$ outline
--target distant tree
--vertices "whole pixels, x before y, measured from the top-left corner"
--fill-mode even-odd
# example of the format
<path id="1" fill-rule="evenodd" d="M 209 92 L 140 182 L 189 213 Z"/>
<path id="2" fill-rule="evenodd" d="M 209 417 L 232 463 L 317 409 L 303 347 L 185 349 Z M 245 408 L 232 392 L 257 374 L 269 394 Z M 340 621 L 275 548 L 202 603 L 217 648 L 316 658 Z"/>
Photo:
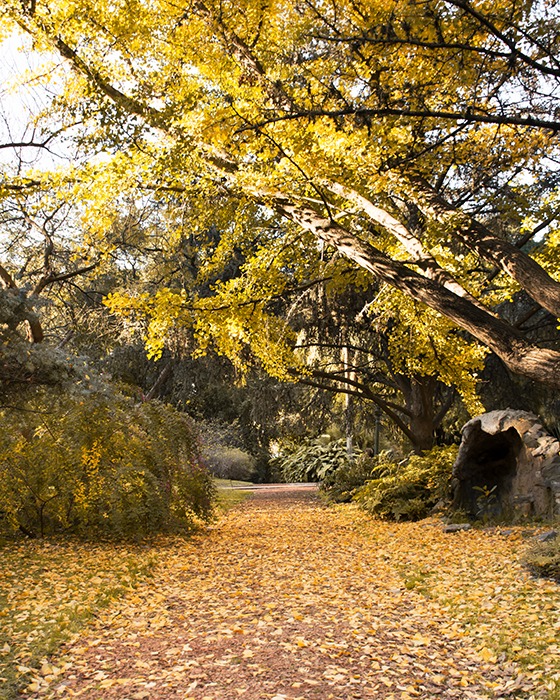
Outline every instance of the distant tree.
<path id="1" fill-rule="evenodd" d="M 471 413 L 484 410 L 476 394 L 477 372 L 483 368 L 484 349 L 467 341 L 450 325 L 433 315 L 423 334 L 413 320 L 419 311 L 409 300 L 398 297 L 391 304 L 387 293 L 379 305 L 373 300 L 380 294 L 378 289 L 357 290 L 347 286 L 340 295 L 326 290 L 314 295 L 300 311 L 298 341 L 295 347 L 306 359 L 305 370 L 297 377 L 304 384 L 346 396 L 345 411 L 347 429 L 352 436 L 354 418 L 362 424 L 366 419 L 373 426 L 375 413 L 382 412 L 418 453 L 431 449 L 452 405 L 461 397 Z"/>

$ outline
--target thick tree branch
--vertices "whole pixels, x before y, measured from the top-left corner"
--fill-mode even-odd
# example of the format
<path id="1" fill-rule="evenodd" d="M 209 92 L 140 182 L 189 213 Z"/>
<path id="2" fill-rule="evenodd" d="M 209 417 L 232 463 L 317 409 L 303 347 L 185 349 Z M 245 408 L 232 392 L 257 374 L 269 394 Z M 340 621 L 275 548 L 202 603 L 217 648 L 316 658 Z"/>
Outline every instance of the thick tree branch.
<path id="1" fill-rule="evenodd" d="M 269 79 L 264 68 L 246 43 L 230 28 L 224 23 L 222 15 L 215 15 L 203 2 L 199 1 L 194 6 L 214 31 L 220 36 L 225 47 L 235 58 L 245 74 L 248 83 L 260 83 L 275 107 L 290 111 L 296 108 L 292 99 L 286 92 L 283 87 Z"/>
<path id="2" fill-rule="evenodd" d="M 435 428 L 439 427 L 453 404 L 456 394 L 455 389 L 451 387 L 448 391 L 446 397 L 443 401 L 438 411 L 434 417 L 433 422 Z"/>
<path id="3" fill-rule="evenodd" d="M 44 337 L 44 333 L 39 318 L 31 309 L 27 309 L 23 317 L 28 322 L 28 331 L 29 339 L 34 343 L 39 343 L 43 341 Z M 0 278 L 4 283 L 7 289 L 10 289 L 17 293 L 18 287 L 10 273 L 0 264 Z"/>
<path id="4" fill-rule="evenodd" d="M 401 263 L 390 258 L 367 242 L 362 241 L 356 236 L 330 220 L 323 218 L 313 209 L 294 204 L 282 195 L 262 192 L 261 199 L 327 244 L 336 248 L 339 253 L 383 281 L 442 314 L 493 350 L 514 371 L 540 381 L 546 381 L 560 388 L 560 352 L 540 348 L 530 343 L 511 325 L 462 297 L 458 296 L 435 281 L 422 276 Z"/>
<path id="5" fill-rule="evenodd" d="M 97 260 L 96 262 L 78 269 L 64 273 L 54 273 L 52 270 L 48 275 L 43 275 L 34 288 L 32 294 L 37 296 L 48 286 L 55 283 L 65 281 L 86 273 L 98 267 L 99 263 Z"/>
<path id="6" fill-rule="evenodd" d="M 17 289 L 17 286 L 11 274 L 0 264 L 0 278 L 4 283 L 6 288 L 11 289 Z"/>
<path id="7" fill-rule="evenodd" d="M 413 263 L 419 267 L 425 276 L 438 282 L 454 293 L 469 300 L 475 305 L 488 310 L 479 301 L 466 290 L 445 270 L 441 267 L 437 261 L 424 247 L 419 239 L 404 225 L 385 210 L 375 205 L 369 200 L 358 192 L 339 183 L 332 182 L 325 185 L 328 189 L 359 206 L 367 215 L 373 221 L 381 226 L 398 240 L 412 257 Z"/>
<path id="8" fill-rule="evenodd" d="M 409 192 L 410 196 L 415 197 L 415 202 L 424 213 L 449 224 L 456 238 L 483 258 L 497 266 L 520 284 L 533 299 L 556 317 L 560 317 L 560 283 L 553 278 L 534 260 L 514 244 L 493 234 L 487 227 L 461 210 L 457 209 L 432 188 L 423 178 L 415 177 L 409 179 L 413 187 Z M 401 178 L 398 183 L 401 188 L 403 183 Z"/>
<path id="9" fill-rule="evenodd" d="M 76 50 L 72 48 L 62 37 L 52 34 L 48 27 L 34 15 L 32 20 L 40 30 L 44 37 L 48 39 L 62 56 L 67 59 L 75 70 L 89 78 L 96 87 L 126 112 L 140 116 L 147 120 L 155 126 L 161 116 L 160 112 L 127 95 L 116 88 L 97 70 L 79 56 Z M 21 29 L 33 37 L 35 32 L 26 22 L 20 20 L 18 23 Z"/>
<path id="10" fill-rule="evenodd" d="M 173 369 L 172 361 L 168 361 L 158 376 L 156 380 L 151 388 L 145 396 L 143 400 L 146 401 L 151 401 L 156 397 L 157 393 L 167 379 L 172 373 Z"/>
<path id="11" fill-rule="evenodd" d="M 515 241 L 514 245 L 518 248 L 522 248 L 539 233 L 544 230 L 557 219 L 560 214 L 560 209 L 556 209 L 553 214 L 530 231 L 529 231 Z M 487 282 L 491 282 L 501 271 L 497 268 L 487 276 Z"/>

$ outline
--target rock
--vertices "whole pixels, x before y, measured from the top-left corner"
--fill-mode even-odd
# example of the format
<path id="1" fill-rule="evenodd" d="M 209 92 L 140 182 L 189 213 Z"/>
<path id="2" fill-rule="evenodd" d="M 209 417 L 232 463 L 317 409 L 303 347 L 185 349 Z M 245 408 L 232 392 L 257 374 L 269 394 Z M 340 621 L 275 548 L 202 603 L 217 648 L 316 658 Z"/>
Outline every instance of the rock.
<path id="1" fill-rule="evenodd" d="M 469 523 L 461 523 L 459 524 L 449 524 L 444 526 L 443 532 L 448 533 L 452 533 L 460 531 L 465 531 L 471 529 L 472 525 Z"/>
<path id="2" fill-rule="evenodd" d="M 468 517 L 481 518 L 491 521 L 513 517 L 550 517 L 560 513 L 560 442 L 545 429 L 536 415 L 523 411 L 507 409 L 483 414 L 472 419 L 463 427 L 461 445 L 452 473 L 453 503 L 455 509 L 466 513 Z"/>

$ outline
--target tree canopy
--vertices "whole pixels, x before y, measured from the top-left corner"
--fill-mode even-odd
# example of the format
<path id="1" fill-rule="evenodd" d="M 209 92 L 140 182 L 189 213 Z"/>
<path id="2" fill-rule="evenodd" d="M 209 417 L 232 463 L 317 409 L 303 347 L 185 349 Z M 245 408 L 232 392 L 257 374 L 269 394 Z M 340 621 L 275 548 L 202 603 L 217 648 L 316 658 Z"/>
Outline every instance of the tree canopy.
<path id="1" fill-rule="evenodd" d="M 349 284 L 374 291 L 372 302 L 393 330 L 393 356 L 405 370 L 453 382 L 442 374 L 441 352 L 467 376 L 479 368 L 484 346 L 498 355 L 510 370 L 554 387 L 560 386 L 560 351 L 531 340 L 502 313 L 503 303 L 520 293 L 554 317 L 560 316 L 560 285 L 558 273 L 558 140 L 560 11 L 550 2 L 526 0 L 510 2 L 333 0 L 213 2 L 56 2 L 3 0 L 4 25 L 27 33 L 45 61 L 36 79 L 50 85 L 55 97 L 36 125 L 41 134 L 61 133 L 79 157 L 71 167 L 47 173 L 5 170 L 1 192 L 16 199 L 41 190 L 70 205 L 82 238 L 74 251 L 74 266 L 93 264 L 84 252 L 90 246 L 101 261 L 113 255 L 122 267 L 123 247 L 115 237 L 115 225 L 130 204 L 153 215 L 125 229 L 129 240 L 156 234 L 162 269 L 143 265 L 144 287 L 131 285 L 108 297 L 111 310 L 148 318 L 147 351 L 157 357 L 176 326 L 192 326 L 199 350 L 211 347 L 230 358 L 241 372 L 251 356 L 276 377 L 306 371 L 290 321 L 288 302 L 317 284 L 343 291 Z"/>

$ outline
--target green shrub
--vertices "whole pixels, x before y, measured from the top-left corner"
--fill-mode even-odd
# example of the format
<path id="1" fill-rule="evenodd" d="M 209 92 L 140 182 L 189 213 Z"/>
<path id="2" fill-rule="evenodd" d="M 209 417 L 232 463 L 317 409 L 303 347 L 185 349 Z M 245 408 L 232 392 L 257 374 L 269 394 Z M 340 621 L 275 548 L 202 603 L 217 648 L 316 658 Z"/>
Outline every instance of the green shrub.
<path id="1" fill-rule="evenodd" d="M 344 439 L 327 442 L 323 437 L 312 440 L 308 440 L 287 453 L 275 459 L 273 463 L 274 467 L 279 469 L 285 481 L 290 482 L 313 482 L 322 481 L 338 469 L 347 465 L 349 461 L 346 447 L 346 443 Z"/>
<path id="2" fill-rule="evenodd" d="M 0 411 L 0 530 L 21 530 L 33 537 L 59 532 L 70 532 L 86 536 L 95 535 L 125 536 L 146 534 L 181 526 L 192 526 L 196 519 L 209 517 L 212 505 L 213 489 L 211 477 L 200 462 L 196 438 L 188 417 L 155 401 L 137 405 L 122 396 L 91 394 L 76 397 L 60 394 L 29 403 L 26 411 Z"/>
<path id="3" fill-rule="evenodd" d="M 366 511 L 380 518 L 399 520 L 416 520 L 427 516 L 434 507 L 447 496 L 452 466 L 457 454 L 457 446 L 435 447 L 421 456 L 413 455 L 403 462 L 399 463 L 385 461 L 380 462 L 375 471 L 376 476 L 357 491 L 354 498 Z"/>
<path id="4" fill-rule="evenodd" d="M 543 542 L 537 542 L 530 546 L 524 556 L 523 561 L 524 565 L 533 573 L 538 576 L 553 579 L 560 583 L 560 535 L 553 539 Z"/>
<path id="5" fill-rule="evenodd" d="M 210 471 L 215 477 L 226 479 L 246 481 L 250 479 L 255 469 L 255 461 L 251 455 L 244 451 L 236 447 L 222 446 L 217 446 L 206 449 L 204 453 L 204 457 Z"/>
<path id="6" fill-rule="evenodd" d="M 322 483 L 322 488 L 331 502 L 347 502 L 351 501 L 357 490 L 370 480 L 377 477 L 388 463 L 387 453 L 382 453 L 376 457 L 364 453 L 359 455 L 352 461 L 346 460 L 336 469 L 326 475 Z"/>

